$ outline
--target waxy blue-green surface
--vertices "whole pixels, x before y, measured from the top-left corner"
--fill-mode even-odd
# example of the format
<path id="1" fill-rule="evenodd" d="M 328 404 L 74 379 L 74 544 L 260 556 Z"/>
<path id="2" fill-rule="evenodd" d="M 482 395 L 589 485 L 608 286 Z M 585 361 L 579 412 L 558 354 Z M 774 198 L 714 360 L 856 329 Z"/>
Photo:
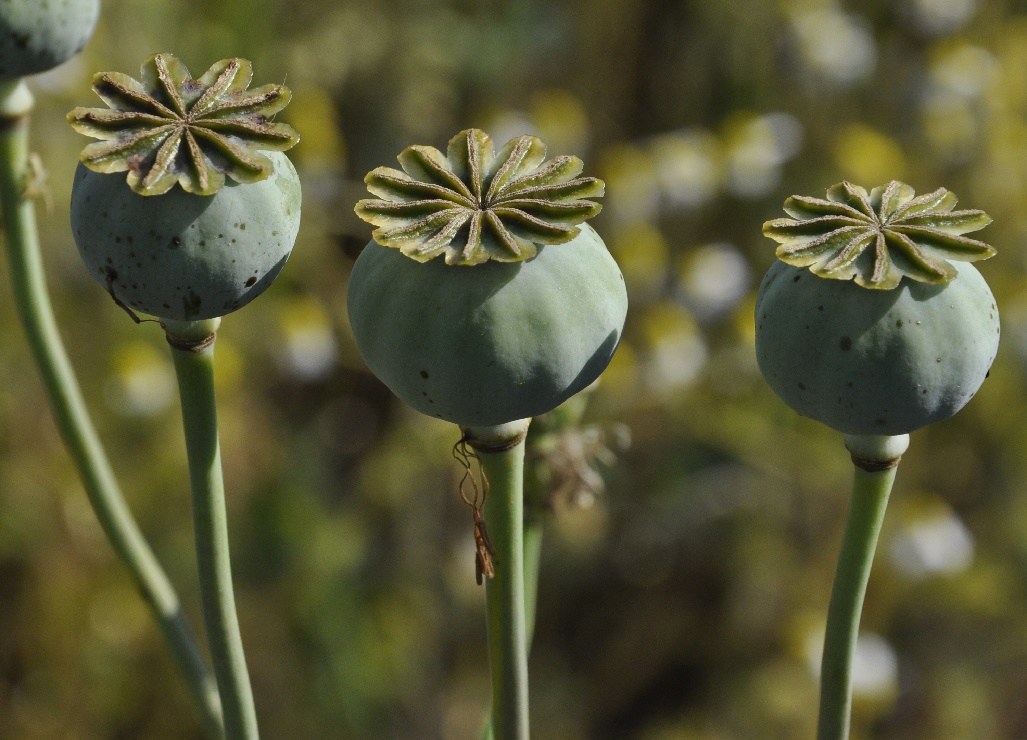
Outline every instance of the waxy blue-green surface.
<path id="1" fill-rule="evenodd" d="M 76 172 L 71 205 L 72 230 L 80 253 L 91 275 L 128 307 L 161 318 L 192 321 L 222 316 L 244 306 L 266 289 L 282 269 L 292 249 L 299 228 L 301 197 L 299 177 L 287 156 L 279 152 L 267 152 L 275 171 L 265 180 L 247 185 L 230 182 L 212 196 L 193 195 L 177 187 L 160 196 L 141 196 L 132 191 L 123 174 L 98 174 L 80 164 Z"/>
<path id="2" fill-rule="evenodd" d="M 92 36 L 99 14 L 99 0 L 0 0 L 0 80 L 9 80 L 49 70 L 69 59 L 81 50 Z"/>
<path id="3" fill-rule="evenodd" d="M 969 263 L 953 263 L 958 277 L 946 283 L 934 286 L 905 279 L 893 290 L 867 290 L 850 281 L 819 278 L 808 270 L 778 261 L 770 268 L 761 285 L 756 302 L 756 352 L 760 368 L 768 384 L 790 406 L 799 413 L 848 434 L 898 435 L 949 417 L 961 409 L 980 388 L 995 358 L 999 337 L 999 317 L 993 295 L 980 273 Z"/>
<path id="4" fill-rule="evenodd" d="M 422 263 L 372 241 L 356 260 L 349 283 L 349 316 L 358 348 L 367 365 L 398 397 L 420 412 L 466 426 L 491 426 L 548 412 L 595 380 L 608 364 L 618 344 L 627 312 L 627 298 L 622 274 L 594 229 L 582 224 L 580 234 L 567 244 L 539 247 L 536 257 L 519 263 L 489 262 L 472 266 L 446 265 L 441 259 Z"/>

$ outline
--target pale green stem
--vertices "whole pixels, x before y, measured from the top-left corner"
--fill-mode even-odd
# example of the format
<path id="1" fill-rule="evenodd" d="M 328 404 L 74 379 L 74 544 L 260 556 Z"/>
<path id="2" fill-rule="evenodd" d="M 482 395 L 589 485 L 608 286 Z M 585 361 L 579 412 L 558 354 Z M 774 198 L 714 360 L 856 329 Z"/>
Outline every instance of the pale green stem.
<path id="1" fill-rule="evenodd" d="M 524 603 L 526 638 L 527 649 L 530 655 L 536 619 L 537 598 L 539 582 L 543 536 L 543 522 L 541 517 L 537 515 L 530 515 L 524 520 L 523 543 Z"/>
<path id="2" fill-rule="evenodd" d="M 235 607 L 230 563 L 225 496 L 220 453 L 214 383 L 214 341 L 219 319 L 192 322 L 164 322 L 178 379 L 193 499 L 194 526 L 202 605 L 207 636 L 224 714 L 225 731 L 228 740 L 255 740 L 258 736 L 256 715 Z"/>
<path id="3" fill-rule="evenodd" d="M 526 740 L 529 735 L 527 648 L 527 631 L 525 614 L 523 469 L 524 453 L 523 435 L 527 427 L 527 420 L 515 424 L 489 428 L 465 430 L 469 443 L 478 453 L 488 484 L 488 497 L 484 508 L 485 521 L 494 551 L 494 577 L 486 581 L 486 603 L 490 670 L 492 679 L 493 727 L 497 740 Z"/>
<path id="4" fill-rule="evenodd" d="M 524 602 L 526 652 L 530 655 L 536 621 L 537 595 L 539 580 L 544 527 L 542 513 L 526 511 L 524 519 L 523 542 Z M 491 719 L 486 724 L 483 735 L 483 740 L 491 740 L 494 736 Z"/>
<path id="5" fill-rule="evenodd" d="M 861 613 L 875 551 L 900 456 L 908 446 L 908 435 L 885 437 L 848 435 L 845 442 L 856 464 L 852 499 L 838 562 L 828 611 L 821 671 L 821 689 L 817 740 L 844 740 L 849 737 L 852 700 L 852 671 Z"/>
<path id="6" fill-rule="evenodd" d="M 60 434 L 76 466 L 86 492 L 100 524 L 115 551 L 130 572 L 164 636 L 200 712 L 209 737 L 221 737 L 221 718 L 216 686 L 184 616 L 179 599 L 137 525 L 121 493 L 109 461 L 91 421 L 78 384 L 58 332 L 46 286 L 33 203 L 27 190 L 33 182 L 29 162 L 28 129 L 32 98 L 23 81 L 0 87 L 0 194 L 14 300 L 42 378 Z"/>

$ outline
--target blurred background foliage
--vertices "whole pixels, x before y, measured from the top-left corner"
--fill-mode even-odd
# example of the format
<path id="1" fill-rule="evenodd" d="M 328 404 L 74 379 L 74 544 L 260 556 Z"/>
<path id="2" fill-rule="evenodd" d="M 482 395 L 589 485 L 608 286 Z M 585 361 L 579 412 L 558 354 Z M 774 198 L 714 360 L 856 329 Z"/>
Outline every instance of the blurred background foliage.
<path id="1" fill-rule="evenodd" d="M 846 177 L 868 188 L 899 177 L 923 192 L 943 185 L 996 218 L 984 235 L 1001 251 L 982 267 L 1002 308 L 1004 341 L 989 382 L 959 417 L 916 433 L 900 471 L 871 581 L 858 653 L 854 736 L 882 738 L 1010 738 L 1027 736 L 1027 423 L 1027 3 L 1010 0 L 508 0 L 105 0 L 98 35 L 79 58 L 31 83 L 38 97 L 33 139 L 50 176 L 42 222 L 51 286 L 64 335 L 132 506 L 199 626 L 187 479 L 174 378 L 159 329 L 134 325 L 85 274 L 69 235 L 67 202 L 81 139 L 63 122 L 66 110 L 96 103 L 88 81 L 97 70 L 135 73 L 145 56 L 173 51 L 198 75 L 220 57 L 252 58 L 258 83 L 285 81 L 295 94 L 283 117 L 303 133 L 293 156 L 304 182 L 304 224 L 290 265 L 268 295 L 225 321 L 218 344 L 221 415 L 239 609 L 263 732 L 267 738 L 477 738 L 488 697 L 482 590 L 474 584 L 471 516 L 457 492 L 456 428 L 409 412 L 363 369 L 344 314 L 347 274 L 370 230 L 351 213 L 365 174 L 414 142 L 442 146 L 459 129 L 481 126 L 497 140 L 535 132 L 557 153 L 577 153 L 609 185 L 603 213 L 594 222 L 623 268 L 633 302 L 623 343 L 578 426 L 538 425 L 529 477 L 546 521 L 536 637 L 531 657 L 533 727 L 538 738 L 798 738 L 813 736 L 819 642 L 849 491 L 849 462 L 839 436 L 789 411 L 760 381 L 753 355 L 752 300 L 774 249 L 759 231 L 790 193 L 818 194 Z M 0 302 L 0 738 L 178 738 L 199 736 L 199 724 L 148 615 L 100 532 L 49 416 L 9 300 Z"/>

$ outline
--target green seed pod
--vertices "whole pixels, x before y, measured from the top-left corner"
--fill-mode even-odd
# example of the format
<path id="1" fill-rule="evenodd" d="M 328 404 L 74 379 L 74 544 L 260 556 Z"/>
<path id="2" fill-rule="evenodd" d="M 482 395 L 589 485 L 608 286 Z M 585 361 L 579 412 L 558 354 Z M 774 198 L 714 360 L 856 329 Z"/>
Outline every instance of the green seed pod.
<path id="1" fill-rule="evenodd" d="M 71 218 L 74 237 L 88 270 L 122 306 L 170 320 L 193 321 L 220 317 L 245 305 L 269 286 L 289 256 L 299 228 L 301 192 L 298 174 L 283 152 L 299 140 L 293 128 L 271 120 L 291 99 L 290 91 L 280 84 L 247 89 L 253 75 L 249 61 L 237 58 L 218 61 L 201 78 L 193 79 L 185 65 L 171 54 L 158 54 L 143 62 L 139 81 L 117 72 L 96 74 L 92 87 L 110 108 L 76 108 L 67 117 L 77 131 L 101 140 L 85 147 L 72 190 Z"/>
<path id="2" fill-rule="evenodd" d="M 594 381 L 607 366 L 619 342 L 628 304 L 623 277 L 598 234 L 580 221 L 598 212 L 599 205 L 581 198 L 602 194 L 602 182 L 578 176 L 582 164 L 574 157 L 559 157 L 543 166 L 544 145 L 532 136 L 515 139 L 494 156 L 489 137 L 473 129 L 453 137 L 447 157 L 431 147 L 412 147 L 399 156 L 404 172 L 380 168 L 366 177 L 370 191 L 386 199 L 360 201 L 356 213 L 380 227 L 352 268 L 348 297 L 349 316 L 358 348 L 369 368 L 398 396 L 418 411 L 468 427 L 494 426 L 548 412 Z"/>
<path id="3" fill-rule="evenodd" d="M 763 376 L 779 396 L 797 412 L 850 435 L 900 435 L 954 415 L 969 401 L 984 381 L 997 352 L 1000 322 L 994 298 L 982 275 L 971 265 L 944 259 L 977 259 L 992 255 L 991 247 L 961 235 L 991 221 L 981 211 L 952 211 L 956 199 L 944 190 L 913 199 L 913 190 L 896 182 L 870 193 L 845 183 L 829 190 L 829 201 L 790 198 L 785 209 L 796 218 L 768 222 L 763 231 L 782 244 L 777 256 L 800 264 L 775 263 L 763 280 L 756 301 L 756 354 Z M 842 279 L 822 276 L 833 271 Z"/>
<path id="4" fill-rule="evenodd" d="M 490 426 L 547 412 L 593 382 L 608 364 L 618 344 L 628 307 L 622 275 L 597 233 L 585 224 L 577 237 L 565 245 L 540 247 L 534 259 L 518 263 L 491 262 L 473 267 L 452 267 L 437 260 L 421 264 L 372 241 L 356 260 L 350 279 L 348 300 L 349 316 L 359 351 L 370 369 L 401 399 L 420 412 L 466 426 Z"/>
<path id="5" fill-rule="evenodd" d="M 93 172 L 80 163 L 76 173 L 71 200 L 72 231 L 81 256 L 92 276 L 121 302 L 134 309 L 165 319 L 198 320 L 222 316 L 243 307 L 267 288 L 284 266 L 297 236 L 300 220 L 301 192 L 298 174 L 285 154 L 271 152 L 275 171 L 266 179 L 253 184 L 230 183 L 211 196 L 198 196 L 176 188 L 157 198 L 134 193 L 123 176 Z"/>
<path id="6" fill-rule="evenodd" d="M 886 291 L 866 290 L 850 281 L 821 279 L 803 269 L 776 261 L 762 282 L 756 303 L 757 357 L 761 371 L 770 386 L 790 406 L 799 413 L 848 434 L 899 435 L 952 416 L 964 406 L 981 386 L 995 357 L 999 338 L 999 319 L 993 295 L 980 273 L 970 264 L 957 265 L 958 277 L 940 286 L 905 280 L 898 288 Z"/>
<path id="7" fill-rule="evenodd" d="M 99 15 L 99 0 L 3 0 L 0 4 L 0 80 L 11 80 L 49 70 L 63 63 L 79 52 L 92 37 Z"/>

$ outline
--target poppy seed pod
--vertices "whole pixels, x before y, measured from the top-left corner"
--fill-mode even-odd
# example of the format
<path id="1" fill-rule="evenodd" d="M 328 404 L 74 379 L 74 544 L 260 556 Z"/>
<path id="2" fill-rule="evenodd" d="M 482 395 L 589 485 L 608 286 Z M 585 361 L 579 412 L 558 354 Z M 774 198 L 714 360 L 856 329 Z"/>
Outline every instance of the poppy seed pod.
<path id="1" fill-rule="evenodd" d="M 980 273 L 964 260 L 985 258 L 994 252 L 989 246 L 961 235 L 991 222 L 982 211 L 954 211 L 955 197 L 943 189 L 917 198 L 910 187 L 894 182 L 870 192 L 844 182 L 828 191 L 829 200 L 791 198 L 785 208 L 794 218 L 768 222 L 763 231 L 780 243 L 779 258 L 762 281 L 755 307 L 757 361 L 766 381 L 794 411 L 851 435 L 900 435 L 954 415 L 972 398 L 986 378 L 997 351 L 1000 327 L 995 299 Z"/>
<path id="2" fill-rule="evenodd" d="M 63 63 L 79 52 L 91 38 L 99 16 L 100 0 L 7 0 L 0 4 L 0 80 L 10 80 L 46 71 Z"/>
<path id="3" fill-rule="evenodd" d="M 267 288 L 282 269 L 296 239 L 300 219 L 301 191 L 298 173 L 282 151 L 297 143 L 299 136 L 290 126 L 271 119 L 288 104 L 292 94 L 281 84 L 248 89 L 253 70 L 247 59 L 222 59 L 196 80 L 173 54 L 153 55 L 142 64 L 139 81 L 116 71 L 94 76 L 92 89 L 108 104 L 108 108 L 75 108 L 67 117 L 77 131 L 100 140 L 84 148 L 72 190 L 71 219 L 75 242 L 91 275 L 124 307 L 170 320 L 195 321 L 223 316 L 247 304 Z"/>
<path id="4" fill-rule="evenodd" d="M 301 192 L 298 174 L 286 155 L 273 151 L 274 172 L 267 179 L 251 184 L 230 183 L 210 196 L 193 195 L 178 187 L 158 197 L 141 196 L 131 189 L 123 176 L 93 172 L 80 163 L 76 172 L 71 201 L 71 226 L 79 252 L 90 274 L 118 300 L 133 309 L 165 319 L 198 320 L 222 316 L 241 308 L 263 292 L 280 272 L 290 254 L 299 229 Z"/>
<path id="5" fill-rule="evenodd" d="M 369 368 L 398 396 L 418 411 L 468 427 L 490 427 L 548 412 L 595 380 L 608 364 L 620 340 L 628 305 L 622 274 L 597 233 L 582 221 L 598 212 L 599 206 L 585 198 L 603 194 L 601 181 L 580 177 L 581 160 L 561 156 L 543 165 L 545 146 L 529 135 L 511 141 L 495 155 L 485 133 L 471 129 L 452 138 L 447 156 L 429 147 L 411 147 L 398 157 L 405 172 L 380 167 L 366 178 L 370 191 L 384 199 L 360 201 L 357 214 L 380 227 L 353 267 L 348 290 L 349 316 L 357 347 Z"/>

